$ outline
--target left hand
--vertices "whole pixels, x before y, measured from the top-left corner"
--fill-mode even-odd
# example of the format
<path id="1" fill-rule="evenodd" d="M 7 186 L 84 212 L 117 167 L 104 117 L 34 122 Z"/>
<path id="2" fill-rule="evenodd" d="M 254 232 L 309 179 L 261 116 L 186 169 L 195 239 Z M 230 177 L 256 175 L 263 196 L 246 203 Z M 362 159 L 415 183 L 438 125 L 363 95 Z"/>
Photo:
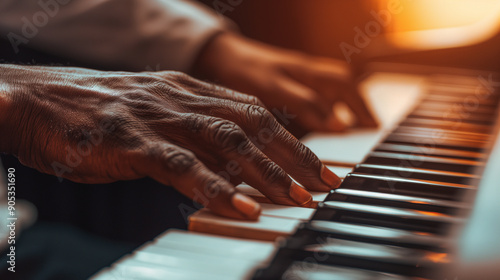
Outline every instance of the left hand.
<path id="1" fill-rule="evenodd" d="M 282 49 L 251 40 L 232 33 L 223 33 L 214 38 L 203 50 L 194 68 L 195 73 L 223 85 L 245 93 L 254 95 L 260 99 L 269 109 L 286 107 L 288 112 L 297 116 L 296 121 L 300 127 L 309 131 L 335 132 L 345 130 L 346 126 L 336 117 L 333 111 L 333 105 L 337 102 L 345 102 L 356 116 L 358 126 L 375 127 L 377 124 L 357 90 L 354 84 L 348 64 L 342 61 L 329 58 L 320 58 L 289 50 Z"/>

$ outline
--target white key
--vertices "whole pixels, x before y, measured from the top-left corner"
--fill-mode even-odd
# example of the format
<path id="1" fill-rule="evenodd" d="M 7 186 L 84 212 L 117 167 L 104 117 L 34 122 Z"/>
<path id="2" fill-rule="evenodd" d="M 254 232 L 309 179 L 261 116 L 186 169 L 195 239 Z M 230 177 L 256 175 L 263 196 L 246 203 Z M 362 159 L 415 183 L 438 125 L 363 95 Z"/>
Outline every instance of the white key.
<path id="1" fill-rule="evenodd" d="M 362 161 L 370 151 L 411 109 L 424 92 L 424 77 L 416 75 L 406 75 L 381 73 L 377 73 L 372 75 L 361 84 L 361 91 L 372 111 L 379 121 L 380 125 L 379 129 L 353 129 L 345 133 L 333 134 L 324 134 L 314 133 L 306 137 L 303 141 L 322 161 L 342 163 L 346 166 L 353 166 Z"/>
<path id="2" fill-rule="evenodd" d="M 330 165 L 326 165 L 327 168 L 336 174 L 339 178 L 344 179 L 347 175 L 348 173 L 352 172 L 352 167 L 334 166 Z"/>
<path id="3" fill-rule="evenodd" d="M 192 232 L 188 232 L 179 230 L 168 230 L 165 234 L 158 237 L 155 242 L 155 246 L 164 248 L 188 251 L 208 255 L 215 254 L 226 256 L 236 256 L 240 259 L 259 261 L 265 260 L 268 256 L 272 255 L 275 249 L 274 243 L 268 242 L 217 236 Z"/>
<path id="4" fill-rule="evenodd" d="M 267 203 L 272 204 L 272 202 L 260 192 L 256 189 L 244 183 L 243 183 L 235 187 L 238 191 L 251 197 L 255 200 L 260 203 Z M 313 202 L 311 206 L 311 208 L 317 208 L 317 203 L 324 201 L 326 197 L 328 194 L 328 192 L 319 192 L 309 191 L 311 194 L 313 198 Z"/>
<path id="5" fill-rule="evenodd" d="M 154 280 L 173 279 L 180 280 L 203 279 L 223 279 L 225 280 L 244 279 L 246 275 L 244 271 L 236 272 L 232 274 L 225 274 L 218 272 L 201 271 L 193 264 L 189 269 L 184 266 L 176 267 L 165 266 L 137 261 L 130 259 L 128 259 L 114 266 L 113 269 L 106 274 L 108 280 L 123 280 L 128 279 Z"/>
<path id="6" fill-rule="evenodd" d="M 189 221 L 189 230 L 194 231 L 219 235 L 260 240 L 265 240 L 274 241 L 276 238 L 291 235 L 302 221 L 288 218 L 280 218 L 262 215 L 258 221 L 244 221 L 222 217 L 212 214 L 208 209 L 203 209 L 190 216 Z M 298 208 L 301 209 L 308 209 L 304 208 Z"/>
<path id="7" fill-rule="evenodd" d="M 290 219 L 306 221 L 310 220 L 315 211 L 316 210 L 311 208 L 293 207 L 275 204 L 261 203 L 262 211 L 262 215 L 267 216 L 281 218 L 286 218 Z"/>
<path id="8" fill-rule="evenodd" d="M 266 266 L 275 252 L 276 248 L 273 242 L 254 241 L 195 233 L 177 230 L 169 230 L 151 242 L 146 244 L 130 255 L 124 257 L 113 265 L 112 269 L 106 269 L 94 276 L 93 280 L 135 279 L 248 279 L 257 268 Z"/>

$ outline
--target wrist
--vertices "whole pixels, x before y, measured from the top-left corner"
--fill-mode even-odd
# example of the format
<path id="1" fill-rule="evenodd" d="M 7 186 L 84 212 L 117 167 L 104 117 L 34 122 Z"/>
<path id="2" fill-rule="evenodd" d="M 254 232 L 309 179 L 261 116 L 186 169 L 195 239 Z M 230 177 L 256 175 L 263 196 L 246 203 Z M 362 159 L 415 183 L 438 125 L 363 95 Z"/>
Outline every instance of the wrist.
<path id="1" fill-rule="evenodd" d="M 13 144 L 14 132 L 16 125 L 14 124 L 16 119 L 17 119 L 14 113 L 14 94 L 12 76 L 11 77 L 12 72 L 16 70 L 17 66 L 0 65 L 0 73 L 2 73 L 0 76 L 0 152 L 5 153 L 13 153 L 14 149 Z"/>
<path id="2" fill-rule="evenodd" d="M 234 43 L 239 40 L 240 35 L 230 32 L 223 32 L 216 35 L 208 41 L 200 53 L 193 66 L 193 75 L 199 78 L 214 81 L 218 81 L 223 76 L 224 68 L 228 66 L 231 61 L 227 61 L 226 58 L 234 57 Z"/>

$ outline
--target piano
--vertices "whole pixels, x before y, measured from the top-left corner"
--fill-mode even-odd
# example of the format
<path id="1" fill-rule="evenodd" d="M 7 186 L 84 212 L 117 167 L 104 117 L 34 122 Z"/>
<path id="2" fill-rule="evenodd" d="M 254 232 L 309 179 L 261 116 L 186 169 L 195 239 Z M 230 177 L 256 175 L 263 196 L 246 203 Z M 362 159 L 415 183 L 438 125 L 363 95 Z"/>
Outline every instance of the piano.
<path id="1" fill-rule="evenodd" d="M 189 231 L 169 230 L 96 274 L 92 280 L 131 279 L 245 279 L 264 280 L 285 279 L 289 280 L 324 279 L 376 280 L 475 279 L 500 279 L 500 141 L 498 137 L 500 92 L 498 88 L 500 77 L 494 73 L 433 67 L 415 67 L 408 72 L 374 71 L 359 85 L 379 119 L 382 127 L 372 130 L 356 130 L 339 135 L 313 134 L 303 140 L 343 181 L 339 188 L 328 193 L 313 193 L 314 208 L 291 207 L 272 204 L 259 192 L 243 184 L 236 187 L 262 204 L 262 217 L 256 222 L 238 221 L 213 215 L 209 210 L 202 209 L 190 217 Z"/>

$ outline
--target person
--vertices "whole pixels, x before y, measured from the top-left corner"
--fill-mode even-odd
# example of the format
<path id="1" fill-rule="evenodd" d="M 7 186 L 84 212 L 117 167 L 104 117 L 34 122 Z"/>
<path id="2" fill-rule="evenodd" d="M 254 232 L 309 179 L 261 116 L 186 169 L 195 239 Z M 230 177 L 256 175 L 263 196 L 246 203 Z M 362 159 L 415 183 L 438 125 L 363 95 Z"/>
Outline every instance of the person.
<path id="1" fill-rule="evenodd" d="M 337 119 L 332 109 L 333 104 L 340 101 L 345 102 L 357 116 L 359 125 L 371 127 L 377 125 L 355 87 L 350 67 L 345 61 L 314 56 L 261 43 L 239 35 L 232 22 L 196 2 L 183 0 L 7 0 L 0 5 L 0 28 L 15 52 L 21 47 L 26 46 L 73 60 L 97 69 L 126 71 L 169 70 L 180 71 L 259 98 L 268 108 L 281 107 L 286 103 L 288 112 L 297 115 L 296 121 L 303 129 L 332 132 L 347 129 L 341 120 Z"/>
<path id="2" fill-rule="evenodd" d="M 29 67 L 1 65 L 3 90 L 0 94 L 1 127 L 0 151 L 17 156 L 22 163 L 43 172 L 83 183 L 103 183 L 149 177 L 174 188 L 220 215 L 242 219 L 258 219 L 259 205 L 250 198 L 235 192 L 234 185 L 243 181 L 258 189 L 276 204 L 307 206 L 311 204 L 311 195 L 293 181 L 291 176 L 308 189 L 319 191 L 326 191 L 337 186 L 341 182 L 312 152 L 282 127 L 260 101 L 254 97 L 203 82 L 178 72 L 133 73 L 125 72 L 102 72 L 94 70 L 73 68 Z M 232 177 L 228 180 L 216 173 L 225 171 Z"/>
<path id="3" fill-rule="evenodd" d="M 257 220 L 260 213 L 260 206 L 250 198 L 235 191 L 234 186 L 243 181 L 255 187 L 275 203 L 297 206 L 310 206 L 311 196 L 307 190 L 327 191 L 338 186 L 340 181 L 313 153 L 283 127 L 294 120 L 302 129 L 320 131 L 341 131 L 346 128 L 333 112 L 333 104 L 344 101 L 356 115 L 359 125 L 373 127 L 376 123 L 356 90 L 350 70 L 345 63 L 332 59 L 320 58 L 263 44 L 239 35 L 229 23 L 204 7 L 189 1 L 135 0 L 11 1 L 0 4 L 0 28 L 16 52 L 23 45 L 75 60 L 103 71 L 86 68 L 0 65 L 0 152 L 15 155 L 22 164 L 48 174 L 86 184 L 107 183 L 149 177 L 166 186 L 170 186 L 219 215 L 240 219 Z M 291 177 L 306 188 L 299 187 Z"/>
<path id="4" fill-rule="evenodd" d="M 150 177 L 166 186 L 170 186 L 219 215 L 238 219 L 257 220 L 260 213 L 260 205 L 251 198 L 236 191 L 234 186 L 243 181 L 258 189 L 275 203 L 296 206 L 310 206 L 312 199 L 310 193 L 293 181 L 292 177 L 308 189 L 318 191 L 327 191 L 338 186 L 341 180 L 321 163 L 313 153 L 280 125 L 274 117 L 257 98 L 197 80 L 183 73 L 168 71 L 150 73 L 104 72 L 91 69 L 1 65 L 0 118 L 0 151 L 17 156 L 21 163 L 43 172 L 87 184 L 104 183 Z M 92 273 L 78 269 L 70 271 L 79 275 L 78 280 L 95 273 L 96 259 L 88 256 L 90 248 L 99 248 L 100 257 L 106 255 L 108 242 L 97 241 L 102 246 L 97 246 L 71 231 L 51 227 L 34 236 L 26 234 L 17 255 L 29 259 L 23 262 L 33 263 L 32 257 L 38 257 L 39 249 L 47 254 L 49 244 L 52 257 L 43 258 L 49 263 L 40 267 L 58 275 L 62 271 L 55 269 L 65 262 L 69 262 L 66 268 L 89 265 Z M 27 253 L 24 245 L 34 240 L 38 245 L 30 248 L 36 253 Z M 110 264 L 110 258 L 105 258 L 97 267 Z M 39 279 L 23 276 L 28 272 L 22 269 L 21 279 Z M 123 254 L 122 246 L 111 250 Z M 58 235 L 48 233 L 55 229 Z M 35 238 L 41 234 L 47 238 Z M 63 280 L 69 274 L 61 274 Z M 228 178 L 223 178 L 224 171 Z"/>

